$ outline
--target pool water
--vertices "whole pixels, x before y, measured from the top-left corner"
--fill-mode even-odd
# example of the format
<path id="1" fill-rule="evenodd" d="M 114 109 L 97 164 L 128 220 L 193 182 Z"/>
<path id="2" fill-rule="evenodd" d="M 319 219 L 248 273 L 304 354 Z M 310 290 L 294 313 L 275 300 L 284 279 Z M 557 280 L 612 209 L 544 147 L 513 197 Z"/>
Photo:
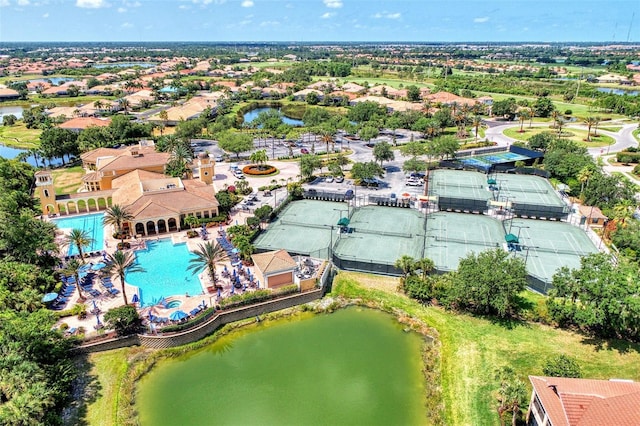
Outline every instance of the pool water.
<path id="1" fill-rule="evenodd" d="M 174 300 L 167 303 L 166 306 L 167 309 L 171 309 L 180 307 L 182 305 L 182 301 L 176 300 Z"/>
<path id="2" fill-rule="evenodd" d="M 327 315 L 308 314 L 244 327 L 198 350 L 160 361 L 138 384 L 137 407 L 141 425 L 307 425 L 420 425 L 429 423 L 424 405 L 425 384 L 422 372 L 421 347 L 423 340 L 420 335 L 403 332 L 403 326 L 388 314 L 366 309 L 350 308 Z"/>
<path id="3" fill-rule="evenodd" d="M 127 283 L 139 287 L 140 306 L 150 306 L 156 304 L 163 298 L 178 295 L 198 295 L 203 293 L 202 287 L 197 276 L 187 269 L 189 265 L 189 260 L 196 257 L 189 252 L 185 243 L 174 245 L 170 239 L 162 239 L 158 241 L 147 241 L 147 249 L 135 251 L 136 259 L 136 264 L 144 268 L 146 272 L 132 272 L 127 274 L 125 279 Z"/>
<path id="4" fill-rule="evenodd" d="M 103 213 L 96 213 L 92 214 L 77 216 L 64 217 L 52 220 L 52 222 L 56 224 L 59 229 L 77 229 L 86 230 L 93 241 L 92 244 L 83 249 L 84 253 L 96 251 L 102 251 L 104 247 L 104 236 Z M 67 254 L 69 256 L 78 254 L 76 246 L 72 244 L 69 247 Z"/>

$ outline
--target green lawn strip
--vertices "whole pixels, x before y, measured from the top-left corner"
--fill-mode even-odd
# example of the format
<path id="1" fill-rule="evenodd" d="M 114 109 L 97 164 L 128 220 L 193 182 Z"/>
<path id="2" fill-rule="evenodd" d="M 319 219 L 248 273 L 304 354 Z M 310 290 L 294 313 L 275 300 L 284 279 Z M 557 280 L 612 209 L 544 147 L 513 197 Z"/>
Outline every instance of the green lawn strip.
<path id="1" fill-rule="evenodd" d="M 605 379 L 614 377 L 638 380 L 640 376 L 637 364 L 640 360 L 640 345 L 633 345 L 623 342 L 594 341 L 579 334 L 534 323 L 503 324 L 487 319 L 449 312 L 441 308 L 425 307 L 403 296 L 382 291 L 366 289 L 359 285 L 359 278 L 369 276 L 353 273 L 340 273 L 333 284 L 333 293 L 347 297 L 377 301 L 382 305 L 400 309 L 421 320 L 438 331 L 441 344 L 441 381 L 445 410 L 445 423 L 453 425 L 498 424 L 493 392 L 498 386 L 494 376 L 495 369 L 510 364 L 517 372 L 519 377 L 529 385 L 527 375 L 541 375 L 544 361 L 553 355 L 564 354 L 576 357 L 584 372 L 585 377 Z M 527 294 L 526 299 L 535 304 L 539 302 L 541 296 Z"/>
<path id="2" fill-rule="evenodd" d="M 28 149 L 38 147 L 40 143 L 40 139 L 41 129 L 27 129 L 25 125 L 21 120 L 12 126 L 0 126 L 0 144 L 17 148 L 23 148 Z"/>
<path id="3" fill-rule="evenodd" d="M 358 77 L 351 76 L 343 78 L 343 82 L 353 82 L 361 85 L 365 82 L 368 82 L 370 87 L 378 85 L 387 85 L 394 88 L 399 89 L 401 84 L 405 88 L 408 86 L 413 85 L 417 87 L 430 87 L 434 86 L 431 84 L 409 80 L 398 79 L 388 78 L 364 77 Z"/>
<path id="4" fill-rule="evenodd" d="M 598 127 L 598 130 L 603 130 L 611 132 L 619 132 L 622 128 L 622 126 L 608 126 L 604 127 Z"/>
<path id="5" fill-rule="evenodd" d="M 632 133 L 636 140 L 636 142 L 640 143 L 640 128 L 635 130 Z"/>
<path id="6" fill-rule="evenodd" d="M 89 369 L 86 376 L 89 380 L 88 389 L 85 396 L 86 400 L 85 406 L 81 408 L 75 417 L 69 420 L 66 424 L 87 424 L 93 426 L 108 426 L 117 424 L 116 417 L 121 384 L 128 367 L 128 362 L 132 349 L 126 348 L 98 353 L 88 355 L 84 368 Z"/>
<path id="7" fill-rule="evenodd" d="M 587 142 L 583 139 L 586 139 L 587 131 L 579 129 L 565 127 L 563 130 L 563 134 L 571 133 L 573 135 L 563 137 L 563 138 L 572 140 L 583 146 L 590 147 L 599 147 L 611 145 L 615 142 L 613 138 L 599 133 L 598 136 L 591 136 L 591 142 Z M 523 128 L 523 133 L 519 132 L 520 126 L 508 128 L 504 131 L 504 135 L 512 138 L 525 141 L 534 135 L 545 132 L 557 132 L 556 130 L 548 127 L 535 127 L 529 128 L 526 123 Z"/>

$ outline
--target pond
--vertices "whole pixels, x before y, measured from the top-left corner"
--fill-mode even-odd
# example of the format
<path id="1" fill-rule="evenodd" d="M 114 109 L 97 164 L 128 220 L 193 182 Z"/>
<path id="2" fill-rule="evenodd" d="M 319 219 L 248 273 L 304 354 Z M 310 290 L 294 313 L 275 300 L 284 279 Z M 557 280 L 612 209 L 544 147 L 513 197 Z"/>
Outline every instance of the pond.
<path id="1" fill-rule="evenodd" d="M 273 108 L 267 107 L 260 107 L 262 108 L 257 108 L 250 111 L 244 114 L 243 119 L 244 117 L 244 122 L 249 123 L 256 119 L 261 112 L 266 112 L 272 110 L 276 111 L 281 112 L 280 109 Z M 283 123 L 286 124 L 297 127 L 303 126 L 304 124 L 302 120 L 294 119 L 282 115 Z"/>
<path id="2" fill-rule="evenodd" d="M 296 317 L 262 323 L 240 329 L 199 350 L 160 362 L 138 384 L 137 407 L 142 425 L 250 424 L 271 425 L 324 425 L 331 424 L 402 425 L 423 424 L 427 422 L 424 406 L 425 391 L 420 351 L 423 340 L 420 335 L 403 332 L 403 326 L 388 314 L 368 309 L 352 308 L 325 315 L 304 314 Z"/>
<path id="3" fill-rule="evenodd" d="M 122 62 L 120 63 L 107 63 L 93 64 L 93 68 L 101 69 L 114 67 L 115 68 L 135 68 L 133 67 L 150 68 L 154 67 L 158 64 L 147 62 Z"/>
<path id="4" fill-rule="evenodd" d="M 23 112 L 24 108 L 20 106 L 0 106 L 0 125 L 1 125 L 3 117 L 7 115 L 14 115 L 17 119 L 21 119 L 23 116 Z"/>
<path id="5" fill-rule="evenodd" d="M 74 78 L 66 77 L 44 77 L 46 78 L 32 79 L 28 81 L 33 82 L 49 82 L 54 85 L 59 85 L 63 83 L 70 82 L 76 80 Z"/>
<path id="6" fill-rule="evenodd" d="M 596 90 L 603 93 L 622 95 L 637 96 L 640 92 L 638 91 L 627 90 L 610 88 L 602 87 L 597 87 Z"/>
<path id="7" fill-rule="evenodd" d="M 0 144 L 0 157 L 3 157 L 7 159 L 13 159 L 17 157 L 22 153 L 27 151 L 26 149 L 16 148 L 11 147 Z M 31 155 L 26 158 L 26 162 L 35 167 L 43 167 L 43 159 L 39 156 L 37 164 L 34 155 Z M 62 165 L 62 160 L 58 158 L 54 158 L 49 161 L 47 161 L 47 165 L 57 166 Z"/>

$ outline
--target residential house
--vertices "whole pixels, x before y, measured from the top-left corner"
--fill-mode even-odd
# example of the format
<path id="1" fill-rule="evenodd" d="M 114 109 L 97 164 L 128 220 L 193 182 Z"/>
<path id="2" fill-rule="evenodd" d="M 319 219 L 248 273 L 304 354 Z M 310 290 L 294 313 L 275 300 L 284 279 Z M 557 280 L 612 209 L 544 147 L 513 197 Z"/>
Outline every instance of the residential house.
<path id="1" fill-rule="evenodd" d="M 604 425 L 633 426 L 640 424 L 640 383 L 626 380 L 599 380 L 553 377 L 528 376 L 533 388 L 527 419 L 527 426 L 600 426 Z"/>

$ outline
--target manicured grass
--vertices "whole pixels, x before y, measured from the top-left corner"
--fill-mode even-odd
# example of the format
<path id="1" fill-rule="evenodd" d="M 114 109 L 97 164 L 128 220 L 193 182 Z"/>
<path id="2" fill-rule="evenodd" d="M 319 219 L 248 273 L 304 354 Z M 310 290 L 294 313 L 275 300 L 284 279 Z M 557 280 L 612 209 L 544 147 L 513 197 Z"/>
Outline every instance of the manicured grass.
<path id="1" fill-rule="evenodd" d="M 40 142 L 39 138 L 41 133 L 41 129 L 27 129 L 23 121 L 18 121 L 12 126 L 0 126 L 0 142 L 1 144 L 17 148 L 26 148 L 26 149 L 38 147 Z"/>
<path id="2" fill-rule="evenodd" d="M 84 169 L 80 166 L 73 167 L 56 169 L 52 173 L 54 180 L 54 186 L 56 195 L 76 193 L 82 184 L 81 180 L 85 173 Z"/>
<path id="3" fill-rule="evenodd" d="M 622 126 L 607 126 L 603 127 L 599 127 L 598 130 L 603 130 L 613 132 L 619 132 L 622 128 Z"/>
<path id="4" fill-rule="evenodd" d="M 571 133 L 571 136 L 564 136 L 565 139 L 569 139 L 587 147 L 598 147 L 610 145 L 614 143 L 614 139 L 608 136 L 599 133 L 598 136 L 591 136 L 591 142 L 586 142 L 587 131 L 578 129 L 565 127 L 563 130 L 563 134 Z M 520 126 L 506 129 L 503 133 L 509 137 L 520 140 L 527 140 L 534 135 L 545 132 L 558 132 L 553 129 L 546 127 L 535 127 L 529 128 L 525 123 L 522 134 L 519 132 Z"/>
<path id="5" fill-rule="evenodd" d="M 85 424 L 93 426 L 109 426 L 118 424 L 116 416 L 121 384 L 127 368 L 129 358 L 136 349 L 125 348 L 111 351 L 97 353 L 88 355 L 86 362 L 81 362 L 83 373 L 88 380 L 87 400 L 80 404 L 80 411 L 65 424 L 69 425 Z"/>
<path id="6" fill-rule="evenodd" d="M 417 87 L 431 87 L 434 85 L 425 83 L 407 80 L 388 78 L 360 77 L 350 76 L 340 80 L 343 82 L 353 82 L 361 85 L 365 82 L 368 82 L 370 87 L 378 85 L 387 85 L 397 89 L 400 88 L 401 83 L 405 89 L 408 86 L 413 85 Z"/>
<path id="7" fill-rule="evenodd" d="M 640 128 L 635 130 L 632 133 L 638 143 L 640 143 Z"/>
<path id="8" fill-rule="evenodd" d="M 495 377 L 495 369 L 507 365 L 515 369 L 519 378 L 529 384 L 527 375 L 542 375 L 542 368 L 546 359 L 555 355 L 564 354 L 576 357 L 585 377 L 603 379 L 614 378 L 640 379 L 640 370 L 636 369 L 640 358 L 640 346 L 618 341 L 610 342 L 589 338 L 579 334 L 534 323 L 496 321 L 454 313 L 435 307 L 426 307 L 396 292 L 398 279 L 383 277 L 374 277 L 364 274 L 341 272 L 334 282 L 332 294 L 369 301 L 375 301 L 383 306 L 400 309 L 420 319 L 438 331 L 441 344 L 441 382 L 445 411 L 445 423 L 451 425 L 479 425 L 498 424 L 493 392 L 498 386 Z M 533 304 L 539 303 L 541 296 L 528 293 L 525 298 Z"/>

